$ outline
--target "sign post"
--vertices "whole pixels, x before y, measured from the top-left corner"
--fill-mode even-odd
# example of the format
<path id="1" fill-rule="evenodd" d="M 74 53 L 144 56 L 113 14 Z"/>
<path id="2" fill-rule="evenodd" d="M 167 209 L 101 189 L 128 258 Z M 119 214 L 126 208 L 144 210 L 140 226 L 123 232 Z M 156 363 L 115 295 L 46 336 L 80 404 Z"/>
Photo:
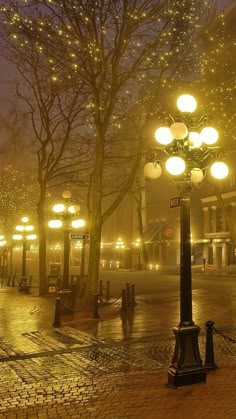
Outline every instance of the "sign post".
<path id="1" fill-rule="evenodd" d="M 170 198 L 170 208 L 173 208 L 180 207 L 181 203 L 180 197 L 172 197 L 174 198 Z"/>
<path id="2" fill-rule="evenodd" d="M 71 233 L 71 239 L 74 240 L 89 240 L 90 238 L 90 234 L 88 233 Z"/>

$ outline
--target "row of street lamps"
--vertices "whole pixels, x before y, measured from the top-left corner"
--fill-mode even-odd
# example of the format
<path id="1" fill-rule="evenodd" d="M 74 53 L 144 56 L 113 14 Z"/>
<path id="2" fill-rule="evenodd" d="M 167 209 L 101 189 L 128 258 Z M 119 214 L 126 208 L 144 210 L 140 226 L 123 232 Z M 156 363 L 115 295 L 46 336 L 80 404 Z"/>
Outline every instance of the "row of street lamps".
<path id="1" fill-rule="evenodd" d="M 48 222 L 49 227 L 54 229 L 63 228 L 64 236 L 64 246 L 63 283 L 63 287 L 68 289 L 69 283 L 69 269 L 70 247 L 70 234 L 72 229 L 78 229 L 80 230 L 85 227 L 86 223 L 84 219 L 78 219 L 74 217 L 80 212 L 80 206 L 77 204 L 73 204 L 69 201 L 72 195 L 70 191 L 64 191 L 62 195 L 65 201 L 64 203 L 59 203 L 53 206 L 52 211 L 60 217 L 52 220 Z M 26 255 L 28 242 L 30 242 L 37 239 L 37 235 L 34 233 L 35 227 L 29 223 L 29 218 L 25 216 L 21 218 L 21 223 L 15 227 L 16 233 L 12 237 L 13 240 L 22 243 L 22 261 L 21 276 L 26 278 Z M 81 259 L 81 275 L 84 275 L 85 247 L 85 240 L 82 240 Z M 3 234 L 0 238 L 0 247 L 7 247 L 7 242 Z"/>

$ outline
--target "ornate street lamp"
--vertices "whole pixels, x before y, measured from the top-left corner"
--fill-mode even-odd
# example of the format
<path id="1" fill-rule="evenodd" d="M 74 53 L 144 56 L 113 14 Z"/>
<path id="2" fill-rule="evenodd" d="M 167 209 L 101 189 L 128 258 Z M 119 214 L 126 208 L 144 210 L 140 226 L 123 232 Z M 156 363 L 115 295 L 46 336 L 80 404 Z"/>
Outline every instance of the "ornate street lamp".
<path id="1" fill-rule="evenodd" d="M 180 196 L 180 252 L 181 256 L 180 265 L 180 322 L 178 326 L 173 328 L 176 341 L 173 359 L 168 371 L 168 384 L 176 386 L 176 387 L 206 381 L 206 372 L 202 364 L 198 344 L 199 326 L 195 325 L 192 316 L 192 287 L 191 264 L 191 243 L 190 220 L 190 194 L 193 188 L 200 185 L 209 167 L 212 176 L 218 179 L 222 179 L 228 175 L 228 166 L 219 159 L 222 153 L 221 148 L 214 145 L 219 137 L 217 131 L 211 127 L 205 127 L 199 132 L 195 131 L 195 127 L 201 127 L 206 118 L 202 117 L 197 119 L 189 115 L 196 110 L 197 104 L 195 98 L 189 95 L 182 95 L 177 102 L 177 106 L 181 113 L 172 122 L 171 126 L 159 128 L 155 133 L 155 137 L 160 146 L 155 149 L 156 156 L 155 160 L 146 164 L 144 168 L 145 176 L 152 179 L 158 178 L 162 172 L 162 161 L 167 172 L 175 182 L 179 190 Z M 163 155 L 167 156 L 166 161 Z"/>
<path id="2" fill-rule="evenodd" d="M 52 220 L 48 223 L 50 228 L 63 228 L 64 232 L 64 249 L 63 280 L 63 287 L 68 289 L 69 283 L 69 270 L 70 248 L 70 232 L 72 228 L 80 228 L 85 226 L 85 221 L 82 219 L 73 219 L 79 213 L 80 209 L 80 205 L 76 204 L 72 204 L 70 200 L 72 195 L 70 191 L 65 191 L 61 194 L 64 199 L 64 203 L 59 203 L 54 205 L 52 209 L 54 212 L 60 216 L 60 219 Z"/>
<path id="3" fill-rule="evenodd" d="M 15 227 L 16 231 L 20 233 L 21 234 L 14 234 L 12 238 L 17 241 L 22 241 L 22 265 L 21 276 L 24 277 L 26 276 L 26 260 L 27 242 L 30 241 L 37 239 L 37 235 L 33 233 L 31 232 L 33 232 L 35 228 L 34 226 L 29 224 L 29 218 L 27 217 L 23 217 L 22 216 L 21 221 L 23 224 L 18 225 Z"/>

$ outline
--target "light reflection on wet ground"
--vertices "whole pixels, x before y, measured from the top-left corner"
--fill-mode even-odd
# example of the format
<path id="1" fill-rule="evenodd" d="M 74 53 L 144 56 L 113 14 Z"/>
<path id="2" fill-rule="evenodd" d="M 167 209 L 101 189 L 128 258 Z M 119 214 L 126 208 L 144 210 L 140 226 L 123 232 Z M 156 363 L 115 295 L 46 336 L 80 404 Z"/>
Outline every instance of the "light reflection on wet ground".
<path id="1" fill-rule="evenodd" d="M 116 343 L 121 343 L 125 345 L 143 342 L 160 342 L 164 340 L 173 344 L 173 336 L 172 327 L 179 324 L 179 280 L 177 275 L 167 275 L 163 276 L 155 273 L 149 273 L 139 272 L 135 273 L 119 272 L 109 272 L 103 275 L 104 281 L 109 279 L 111 283 L 111 297 L 119 296 L 121 290 L 127 282 L 135 284 L 137 305 L 126 313 L 121 312 L 121 301 L 100 308 L 100 320 L 84 318 L 78 313 L 71 317 L 65 318 L 65 326 L 69 325 L 76 330 L 90 333 L 96 338 Z M 0 320 L 1 336 L 6 336 L 12 339 L 22 339 L 23 334 L 30 331 L 52 329 L 55 306 L 55 299 L 39 298 L 35 289 L 35 295 L 23 295 L 18 293 L 16 289 L 2 288 L 0 292 Z M 236 328 L 236 278 L 202 277 L 195 276 L 193 280 L 193 321 L 201 327 L 201 335 L 205 336 L 205 322 L 210 319 L 214 321 L 217 328 Z"/>
<path id="2" fill-rule="evenodd" d="M 111 340 L 117 341 L 131 339 L 151 339 L 160 336 L 173 339 L 172 327 L 178 325 L 179 321 L 179 302 L 180 298 L 179 289 L 179 280 L 177 276 L 163 276 L 155 274 L 149 275 L 142 273 L 131 274 L 114 272 L 105 275 L 104 281 L 109 277 L 114 296 L 118 295 L 119 290 L 127 280 L 131 283 L 135 281 L 136 292 L 141 292 L 136 299 L 137 305 L 134 310 L 125 315 L 120 312 L 120 304 L 114 305 L 113 311 L 115 315 L 109 317 L 107 314 L 108 309 L 105 307 L 101 307 L 101 321 L 95 323 L 90 325 L 92 333 L 97 337 L 109 336 Z M 204 330 L 200 332 L 205 334 L 205 324 L 207 320 L 214 320 L 216 327 L 236 327 L 236 278 L 227 279 L 216 277 L 193 277 L 193 316 L 194 322 Z M 79 328 L 88 327 L 81 322 Z"/>

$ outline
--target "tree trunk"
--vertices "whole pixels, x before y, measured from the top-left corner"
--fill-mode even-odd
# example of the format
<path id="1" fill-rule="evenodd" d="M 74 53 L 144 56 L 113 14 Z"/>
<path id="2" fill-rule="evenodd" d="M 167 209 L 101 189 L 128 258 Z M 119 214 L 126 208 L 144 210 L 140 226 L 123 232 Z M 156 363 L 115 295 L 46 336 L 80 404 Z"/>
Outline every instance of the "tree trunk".
<path id="1" fill-rule="evenodd" d="M 143 217 L 143 191 L 139 191 L 138 194 L 138 198 L 136 197 L 137 206 L 138 226 L 141 244 L 141 249 L 142 261 L 143 261 L 142 265 L 142 269 L 146 270 L 147 269 L 149 260 L 148 259 L 148 254 L 145 242 L 144 236 Z"/>
<path id="2" fill-rule="evenodd" d="M 99 275 L 100 252 L 101 230 L 102 226 L 101 222 L 96 221 L 101 218 L 99 213 L 98 215 L 94 210 L 91 221 L 90 238 L 90 250 L 89 254 L 88 275 L 88 281 L 86 287 L 86 303 L 92 306 L 94 299 L 94 294 L 96 294 L 98 289 Z"/>
<path id="3" fill-rule="evenodd" d="M 97 132 L 96 153 L 96 162 L 93 174 L 91 176 L 89 200 L 89 213 L 90 235 L 90 247 L 88 269 L 88 278 L 85 295 L 86 295 L 86 303 L 92 307 L 94 300 L 94 294 L 96 294 L 98 290 L 99 272 L 101 232 L 103 223 L 102 216 L 102 196 L 103 176 L 104 154 L 105 133 L 98 115 L 97 117 L 97 122 L 98 128 Z"/>
<path id="4" fill-rule="evenodd" d="M 48 289 L 47 279 L 46 258 L 46 238 L 45 223 L 44 208 L 46 192 L 46 189 L 44 185 L 40 185 L 40 194 L 39 201 L 37 206 L 38 224 L 39 247 L 39 295 L 44 297 L 47 293 Z"/>

